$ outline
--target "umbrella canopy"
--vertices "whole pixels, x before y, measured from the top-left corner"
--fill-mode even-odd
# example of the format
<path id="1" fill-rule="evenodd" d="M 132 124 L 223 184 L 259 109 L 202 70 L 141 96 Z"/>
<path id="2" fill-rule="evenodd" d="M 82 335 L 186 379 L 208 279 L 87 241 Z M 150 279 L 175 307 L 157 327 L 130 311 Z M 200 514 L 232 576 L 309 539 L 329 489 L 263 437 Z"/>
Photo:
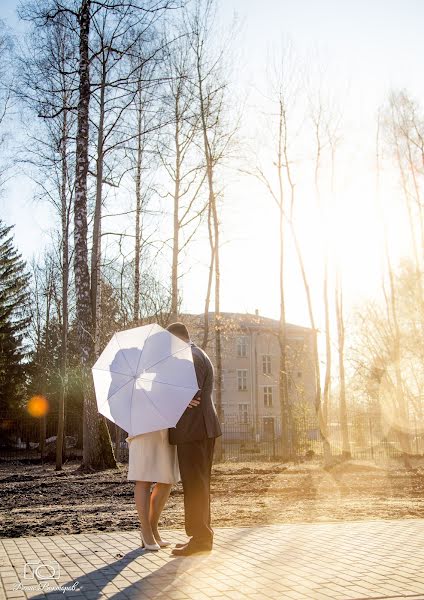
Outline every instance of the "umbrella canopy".
<path id="1" fill-rule="evenodd" d="M 114 334 L 92 369 L 96 396 L 99 412 L 118 425 L 132 436 L 175 426 L 192 398 L 199 389 L 190 345 L 156 324 L 150 324 Z"/>

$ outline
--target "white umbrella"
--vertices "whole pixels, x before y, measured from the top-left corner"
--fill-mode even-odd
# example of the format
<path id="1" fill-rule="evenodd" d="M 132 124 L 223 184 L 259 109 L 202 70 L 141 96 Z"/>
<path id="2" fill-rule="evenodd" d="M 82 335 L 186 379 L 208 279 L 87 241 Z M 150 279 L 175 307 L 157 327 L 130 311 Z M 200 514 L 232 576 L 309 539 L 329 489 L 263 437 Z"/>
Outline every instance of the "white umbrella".
<path id="1" fill-rule="evenodd" d="M 191 346 L 158 325 L 154 324 L 139 327 L 117 333 L 112 338 L 92 368 L 96 396 L 99 412 L 121 427 L 132 436 L 175 426 L 192 398 L 199 389 L 193 362 Z"/>

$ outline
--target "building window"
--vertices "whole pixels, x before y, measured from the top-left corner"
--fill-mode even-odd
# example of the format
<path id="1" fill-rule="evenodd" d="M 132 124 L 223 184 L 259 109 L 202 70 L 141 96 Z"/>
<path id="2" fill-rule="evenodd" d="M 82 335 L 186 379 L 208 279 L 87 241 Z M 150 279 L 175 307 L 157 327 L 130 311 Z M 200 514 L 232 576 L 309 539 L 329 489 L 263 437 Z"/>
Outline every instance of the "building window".
<path id="1" fill-rule="evenodd" d="M 273 391 L 271 386 L 264 386 L 264 406 L 267 407 L 272 407 L 272 403 L 273 399 L 272 394 Z"/>
<path id="2" fill-rule="evenodd" d="M 237 338 L 237 356 L 240 357 L 247 357 L 247 338 L 244 336 L 242 336 Z"/>
<path id="3" fill-rule="evenodd" d="M 271 374 L 271 355 L 263 355 L 262 358 L 262 362 L 263 374 L 267 374 L 267 375 Z"/>
<path id="4" fill-rule="evenodd" d="M 248 423 L 248 404 L 239 404 L 239 419 L 241 423 Z"/>
<path id="5" fill-rule="evenodd" d="M 247 389 L 247 370 L 245 369 L 241 369 L 237 371 L 238 391 L 246 391 Z"/>

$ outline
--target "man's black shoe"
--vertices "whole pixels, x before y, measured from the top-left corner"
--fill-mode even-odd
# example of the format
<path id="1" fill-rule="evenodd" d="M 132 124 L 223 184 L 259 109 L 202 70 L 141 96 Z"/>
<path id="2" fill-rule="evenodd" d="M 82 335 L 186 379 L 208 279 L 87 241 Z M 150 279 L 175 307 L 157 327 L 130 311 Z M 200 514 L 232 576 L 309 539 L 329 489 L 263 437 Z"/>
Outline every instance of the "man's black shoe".
<path id="1" fill-rule="evenodd" d="M 177 548 L 181 548 L 185 546 L 189 543 L 190 543 L 191 539 L 190 537 L 189 540 L 185 542 L 181 543 L 178 543 L 173 547 Z"/>
<path id="2" fill-rule="evenodd" d="M 211 544 L 204 544 L 190 543 L 190 542 L 181 547 L 177 547 L 172 550 L 172 554 L 176 556 L 188 556 L 201 553 L 209 552 L 213 549 Z"/>

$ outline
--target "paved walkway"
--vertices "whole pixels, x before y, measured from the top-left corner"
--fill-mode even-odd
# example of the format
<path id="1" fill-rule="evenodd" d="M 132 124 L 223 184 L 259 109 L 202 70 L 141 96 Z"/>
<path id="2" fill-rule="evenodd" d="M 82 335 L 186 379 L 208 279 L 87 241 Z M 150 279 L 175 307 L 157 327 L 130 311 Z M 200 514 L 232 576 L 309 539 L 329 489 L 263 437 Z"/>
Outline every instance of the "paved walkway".
<path id="1" fill-rule="evenodd" d="M 424 600 L 424 520 L 400 520 L 339 523 L 281 525 L 243 528 L 221 528 L 216 530 L 214 551 L 209 554 L 186 558 L 173 558 L 169 549 L 153 552 L 141 550 L 137 531 L 8 539 L 0 539 L 0 572 L 2 583 L 0 595 L 6 598 L 77 598 L 93 600 L 97 598 L 163 600 L 265 600 L 269 599 L 308 600 L 386 599 L 409 598 Z M 182 541 L 185 537 L 182 531 L 172 530 L 165 536 L 174 542 Z M 63 592 L 58 587 L 74 588 Z"/>

